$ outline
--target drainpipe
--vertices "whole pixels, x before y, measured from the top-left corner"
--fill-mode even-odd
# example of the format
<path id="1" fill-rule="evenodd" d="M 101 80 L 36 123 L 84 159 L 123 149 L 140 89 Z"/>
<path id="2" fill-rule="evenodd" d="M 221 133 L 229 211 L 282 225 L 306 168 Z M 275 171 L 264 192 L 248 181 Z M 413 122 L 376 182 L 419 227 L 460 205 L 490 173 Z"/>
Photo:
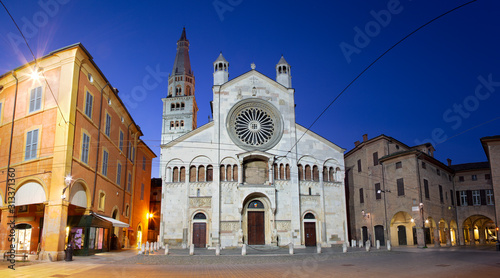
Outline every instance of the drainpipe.
<path id="1" fill-rule="evenodd" d="M 12 121 L 11 128 L 11 133 L 9 147 L 8 160 L 6 177 L 5 198 L 5 203 L 7 203 L 8 190 L 9 186 L 7 186 L 9 178 L 9 174 L 11 158 L 12 146 L 13 139 L 14 125 L 16 106 L 18 87 L 18 79 L 15 72 L 13 71 L 11 72 L 12 76 L 16 79 L 15 91 L 13 107 Z"/>
<path id="2" fill-rule="evenodd" d="M 130 133 L 129 129 L 130 125 L 134 122 L 132 122 L 128 125 L 127 130 L 127 141 L 126 139 L 127 144 L 126 149 L 127 149 L 126 153 L 125 166 L 125 178 L 124 180 L 125 182 L 123 186 L 123 193 L 122 210 L 122 214 L 124 214 L 125 193 L 126 187 L 127 185 L 128 187 L 128 171 L 127 173 L 128 165 L 129 147 L 128 147 L 130 143 L 129 142 Z M 131 210 L 129 208 L 129 226 L 131 217 L 130 216 L 130 212 Z"/>
<path id="3" fill-rule="evenodd" d="M 100 104 L 98 131 L 97 145 L 96 156 L 95 172 L 94 179 L 94 184 L 92 200 L 91 207 L 95 206 L 94 205 L 95 199 L 95 193 L 97 185 L 98 167 L 99 156 L 100 138 L 101 133 L 102 115 L 103 97 L 103 93 L 104 89 L 108 86 L 110 86 L 109 82 L 108 81 L 102 89 L 101 88 L 100 97 L 101 97 Z"/>

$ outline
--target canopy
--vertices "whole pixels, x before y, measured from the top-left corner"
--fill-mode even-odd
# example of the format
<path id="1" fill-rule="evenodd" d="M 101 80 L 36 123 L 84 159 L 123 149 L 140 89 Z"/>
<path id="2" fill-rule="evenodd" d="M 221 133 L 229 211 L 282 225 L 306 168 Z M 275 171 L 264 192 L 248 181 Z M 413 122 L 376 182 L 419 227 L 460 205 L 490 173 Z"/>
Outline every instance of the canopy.
<path id="1" fill-rule="evenodd" d="M 115 219 L 108 217 L 97 214 L 94 213 L 94 215 L 102 219 L 112 223 L 113 226 L 116 227 L 128 228 L 129 226 L 129 224 L 125 223 Z"/>

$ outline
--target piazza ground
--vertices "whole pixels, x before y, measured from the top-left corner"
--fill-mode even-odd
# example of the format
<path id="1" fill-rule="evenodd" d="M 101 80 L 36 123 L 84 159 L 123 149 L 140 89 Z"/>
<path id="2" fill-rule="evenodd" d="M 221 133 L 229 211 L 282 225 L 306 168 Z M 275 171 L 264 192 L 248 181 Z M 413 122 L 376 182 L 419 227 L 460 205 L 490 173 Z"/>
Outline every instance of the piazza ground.
<path id="1" fill-rule="evenodd" d="M 194 256 L 188 256 L 188 250 L 173 250 L 170 256 L 159 255 L 163 250 L 154 255 L 138 255 L 136 250 L 104 253 L 86 257 L 75 257 L 73 262 L 36 263 L 20 266 L 14 271 L 7 269 L 7 263 L 1 263 L 0 277 L 87 277 L 91 275 L 95 277 L 263 277 L 359 277 L 363 276 L 376 277 L 413 277 L 430 275 L 440 277 L 496 277 L 500 271 L 500 252 L 495 251 L 495 245 L 471 247 L 431 248 L 423 249 L 412 247 L 397 247 L 390 251 L 373 249 L 367 252 L 360 248 L 349 248 L 349 253 L 342 253 L 341 248 L 324 248 L 322 255 L 314 254 L 316 248 L 296 249 L 296 255 L 288 255 L 288 249 L 263 250 L 249 249 L 247 256 L 241 256 L 238 249 L 222 250 L 221 256 L 214 256 L 214 250 L 196 249 Z"/>

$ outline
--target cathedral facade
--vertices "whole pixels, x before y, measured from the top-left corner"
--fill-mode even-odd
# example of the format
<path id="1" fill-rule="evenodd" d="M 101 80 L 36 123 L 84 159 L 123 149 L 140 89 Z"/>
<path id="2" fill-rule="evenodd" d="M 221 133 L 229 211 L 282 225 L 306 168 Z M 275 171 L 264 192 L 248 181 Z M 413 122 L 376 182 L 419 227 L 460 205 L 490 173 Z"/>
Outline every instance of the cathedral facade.
<path id="1" fill-rule="evenodd" d="M 186 248 L 192 244 L 196 247 L 236 247 L 244 244 L 253 245 L 284 246 L 293 243 L 296 247 L 321 245 L 326 247 L 347 241 L 347 225 L 344 180 L 344 166 L 343 149 L 295 122 L 295 91 L 292 87 L 290 66 L 282 56 L 276 67 L 276 80 L 272 79 L 257 71 L 253 63 L 249 71 L 229 81 L 229 64 L 221 53 L 214 63 L 213 84 L 212 121 L 200 127 L 196 123 L 197 106 L 195 98 L 195 78 L 192 72 L 189 59 L 189 42 L 184 29 L 177 45 L 177 52 L 169 84 L 167 97 L 163 99 L 163 118 L 160 167 L 163 189 L 161 209 L 160 240 L 171 247 Z"/>

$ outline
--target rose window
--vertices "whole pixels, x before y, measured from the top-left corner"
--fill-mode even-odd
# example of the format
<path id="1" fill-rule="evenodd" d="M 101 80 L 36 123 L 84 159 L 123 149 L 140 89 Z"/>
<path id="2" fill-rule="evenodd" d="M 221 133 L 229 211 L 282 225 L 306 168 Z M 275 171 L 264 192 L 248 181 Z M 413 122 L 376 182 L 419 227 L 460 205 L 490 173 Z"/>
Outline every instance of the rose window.
<path id="1" fill-rule="evenodd" d="M 278 110 L 270 103 L 261 99 L 256 99 L 252 98 L 241 101 L 232 108 L 228 114 L 227 123 L 228 133 L 235 144 L 246 150 L 266 150 L 271 148 L 276 145 L 281 138 L 282 134 L 282 127 L 281 118 Z"/>

